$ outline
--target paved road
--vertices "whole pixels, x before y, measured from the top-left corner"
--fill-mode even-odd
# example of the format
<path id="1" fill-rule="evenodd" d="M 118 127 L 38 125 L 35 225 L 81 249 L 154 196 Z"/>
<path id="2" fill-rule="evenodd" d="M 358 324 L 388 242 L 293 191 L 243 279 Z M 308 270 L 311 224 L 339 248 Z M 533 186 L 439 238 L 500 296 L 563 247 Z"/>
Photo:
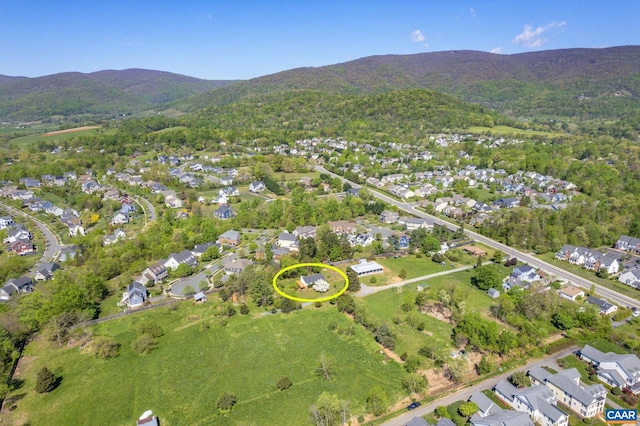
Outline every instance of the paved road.
<path id="1" fill-rule="evenodd" d="M 143 210 L 145 214 L 146 223 L 155 221 L 157 217 L 155 208 L 152 203 L 145 198 L 138 195 L 134 195 L 134 200 L 140 205 Z"/>
<path id="2" fill-rule="evenodd" d="M 469 237 L 490 247 L 497 249 L 514 256 L 533 267 L 541 269 L 556 276 L 560 279 L 568 281 L 588 291 L 594 284 L 597 294 L 619 305 L 624 306 L 640 308 L 640 301 L 625 295 L 616 292 L 606 287 L 596 284 L 591 281 L 564 270 L 539 259 L 531 254 L 520 251 L 472 231 L 464 229 L 465 234 Z M 450 223 L 416 209 L 413 204 L 399 201 L 391 197 L 370 188 L 366 188 L 371 195 L 417 217 L 433 219 L 435 224 L 445 226 L 449 229 L 454 231 L 459 228 L 455 225 Z M 355 188 L 361 188 L 362 186 L 348 180 L 319 166 L 315 166 L 316 170 L 330 175 L 350 184 Z"/>
<path id="3" fill-rule="evenodd" d="M 205 266 L 203 270 L 197 274 L 181 279 L 172 284 L 169 289 L 169 294 L 184 298 L 184 291 L 187 286 L 192 287 L 197 292 L 202 281 L 207 281 L 208 276 L 216 272 L 222 268 L 225 261 L 233 259 L 237 257 L 236 253 L 231 252 L 224 256 Z"/>
<path id="4" fill-rule="evenodd" d="M 40 230 L 44 236 L 46 242 L 44 251 L 41 258 L 31 270 L 31 274 L 34 274 L 41 262 L 51 262 L 57 255 L 64 246 L 59 240 L 56 234 L 53 233 L 44 222 L 28 214 L 2 202 L 0 202 L 0 207 L 10 213 L 14 218 L 19 217 L 27 218 L 32 220 Z"/>
<path id="5" fill-rule="evenodd" d="M 499 381 L 507 379 L 514 371 L 523 370 L 529 370 L 536 366 L 547 366 L 557 370 L 561 370 L 557 364 L 557 360 L 571 354 L 579 348 L 577 346 L 568 349 L 546 358 L 532 360 L 524 366 L 503 373 L 498 376 L 488 379 L 472 386 L 466 386 L 452 393 L 435 400 L 414 410 L 405 412 L 397 417 L 384 423 L 383 426 L 404 426 L 413 418 L 417 416 L 421 417 L 434 411 L 438 406 L 443 405 L 447 406 L 457 401 L 463 400 L 466 401 L 474 392 L 492 389 Z"/>

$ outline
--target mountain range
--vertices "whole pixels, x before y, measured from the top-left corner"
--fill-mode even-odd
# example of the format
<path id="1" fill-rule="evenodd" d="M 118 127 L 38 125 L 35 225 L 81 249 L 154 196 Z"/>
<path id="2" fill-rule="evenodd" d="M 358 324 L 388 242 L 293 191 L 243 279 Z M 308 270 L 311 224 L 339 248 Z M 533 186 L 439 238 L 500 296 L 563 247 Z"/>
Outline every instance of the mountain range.
<path id="1" fill-rule="evenodd" d="M 428 89 L 454 96 L 464 101 L 475 103 L 509 116 L 528 120 L 565 118 L 576 120 L 623 118 L 627 115 L 637 115 L 640 108 L 640 46 L 622 46 L 600 49 L 564 49 L 505 55 L 465 50 L 402 55 L 372 56 L 344 63 L 314 68 L 299 68 L 244 81 L 209 81 L 164 72 L 135 69 L 120 71 L 102 71 L 88 74 L 65 73 L 35 78 L 0 76 L 0 119 L 37 119 L 57 114 L 66 115 L 86 113 L 100 114 L 129 113 L 155 108 L 170 107 L 185 112 L 192 112 L 209 107 L 217 107 L 240 102 L 267 102 L 277 94 L 298 91 L 317 91 L 330 94 L 351 95 L 373 95 L 405 89 Z"/>
<path id="2" fill-rule="evenodd" d="M 128 69 L 120 71 L 108 70 L 91 73 L 68 72 L 33 78 L 21 77 L 0 76 L 0 118 L 7 120 L 28 120 L 41 119 L 56 115 L 66 116 L 80 114 L 114 114 L 133 113 L 151 109 L 175 100 L 185 98 L 233 83 L 225 80 L 204 80 L 167 72 L 139 69 Z"/>

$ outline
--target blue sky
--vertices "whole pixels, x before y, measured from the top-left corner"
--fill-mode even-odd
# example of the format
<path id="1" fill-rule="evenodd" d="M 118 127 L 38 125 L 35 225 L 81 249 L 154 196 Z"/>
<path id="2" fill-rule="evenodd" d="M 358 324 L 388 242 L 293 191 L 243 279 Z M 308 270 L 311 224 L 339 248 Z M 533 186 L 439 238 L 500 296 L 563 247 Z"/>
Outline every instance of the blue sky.
<path id="1" fill-rule="evenodd" d="M 640 44 L 640 0 L 602 0 L 476 1 L 434 0 L 412 1 L 332 1 L 228 1 L 115 0 L 94 2 L 73 0 L 51 1 L 0 0 L 0 74 L 32 77 L 68 71 L 92 72 L 107 69 L 145 68 L 173 72 L 206 79 L 247 79 L 298 67 L 331 65 L 373 55 L 400 54 L 469 49 L 509 54 L 540 50 L 579 47 L 588 48 Z"/>

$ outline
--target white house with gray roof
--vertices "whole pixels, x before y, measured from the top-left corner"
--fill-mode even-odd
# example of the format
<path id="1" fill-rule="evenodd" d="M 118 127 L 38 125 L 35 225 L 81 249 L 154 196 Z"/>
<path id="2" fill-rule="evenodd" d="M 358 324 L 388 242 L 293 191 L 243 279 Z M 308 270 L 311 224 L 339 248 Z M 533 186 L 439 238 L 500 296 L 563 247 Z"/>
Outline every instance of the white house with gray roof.
<path id="1" fill-rule="evenodd" d="M 621 273 L 618 278 L 618 281 L 622 283 L 630 286 L 637 289 L 640 289 L 640 266 L 635 266 L 637 267 L 632 268 Z"/>
<path id="2" fill-rule="evenodd" d="M 583 386 L 580 382 L 580 374 L 575 367 L 562 372 L 551 375 L 545 379 L 545 383 L 556 395 L 557 400 L 582 417 L 590 418 L 604 412 L 607 391 L 602 384 L 596 384 L 589 386 Z"/>
<path id="3" fill-rule="evenodd" d="M 566 413 L 555 406 L 557 402 L 555 393 L 548 387 L 540 384 L 525 388 L 520 389 L 515 387 L 508 382 L 503 380 L 497 384 L 494 390 L 497 396 L 518 411 L 526 413 L 537 423 L 544 426 L 567 426 L 569 417 Z"/>
<path id="4" fill-rule="evenodd" d="M 604 353 L 589 345 L 586 345 L 580 352 L 580 358 L 595 366 L 598 378 L 612 387 L 628 388 L 635 394 L 640 394 L 640 359 L 634 354 L 618 354 L 611 352 Z"/>

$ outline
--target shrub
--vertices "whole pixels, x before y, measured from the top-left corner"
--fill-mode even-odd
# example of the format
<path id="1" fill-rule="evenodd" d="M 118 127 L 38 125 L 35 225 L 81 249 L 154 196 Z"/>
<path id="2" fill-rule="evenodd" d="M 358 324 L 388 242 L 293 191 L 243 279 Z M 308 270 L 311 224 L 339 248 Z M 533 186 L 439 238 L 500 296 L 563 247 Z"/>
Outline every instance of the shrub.
<path id="1" fill-rule="evenodd" d="M 615 396 L 619 396 L 622 395 L 622 391 L 621 391 L 620 387 L 613 387 L 615 388 L 611 389 L 611 393 Z"/>
<path id="2" fill-rule="evenodd" d="M 283 377 L 277 382 L 277 387 L 282 391 L 287 389 L 292 386 L 293 383 L 292 382 L 287 376 Z"/>
<path id="3" fill-rule="evenodd" d="M 102 336 L 98 336 L 91 341 L 88 346 L 89 353 L 99 358 L 106 359 L 117 357 L 119 353 L 120 344 L 114 339 L 109 337 Z"/>
<path id="4" fill-rule="evenodd" d="M 133 351 L 139 354 L 147 354 L 157 347 L 157 343 L 155 339 L 151 335 L 147 334 L 144 334 L 132 341 L 131 346 Z"/>
<path id="5" fill-rule="evenodd" d="M 246 304 L 242 304 L 239 309 L 241 315 L 247 315 L 249 312 L 250 311 L 248 306 Z"/>
<path id="6" fill-rule="evenodd" d="M 223 393 L 219 398 L 217 402 L 217 406 L 219 410 L 223 411 L 227 411 L 231 410 L 236 403 L 237 401 L 235 395 L 227 393 Z"/>
<path id="7" fill-rule="evenodd" d="M 148 335 L 154 338 L 162 337 L 164 333 L 162 329 L 158 324 L 151 322 L 144 322 L 137 327 L 138 333 L 141 335 Z"/>
<path id="8" fill-rule="evenodd" d="M 42 367 L 42 369 L 38 372 L 37 376 L 35 389 L 37 393 L 47 393 L 55 389 L 57 382 L 57 380 L 53 372 L 52 372 L 46 367 Z"/>

